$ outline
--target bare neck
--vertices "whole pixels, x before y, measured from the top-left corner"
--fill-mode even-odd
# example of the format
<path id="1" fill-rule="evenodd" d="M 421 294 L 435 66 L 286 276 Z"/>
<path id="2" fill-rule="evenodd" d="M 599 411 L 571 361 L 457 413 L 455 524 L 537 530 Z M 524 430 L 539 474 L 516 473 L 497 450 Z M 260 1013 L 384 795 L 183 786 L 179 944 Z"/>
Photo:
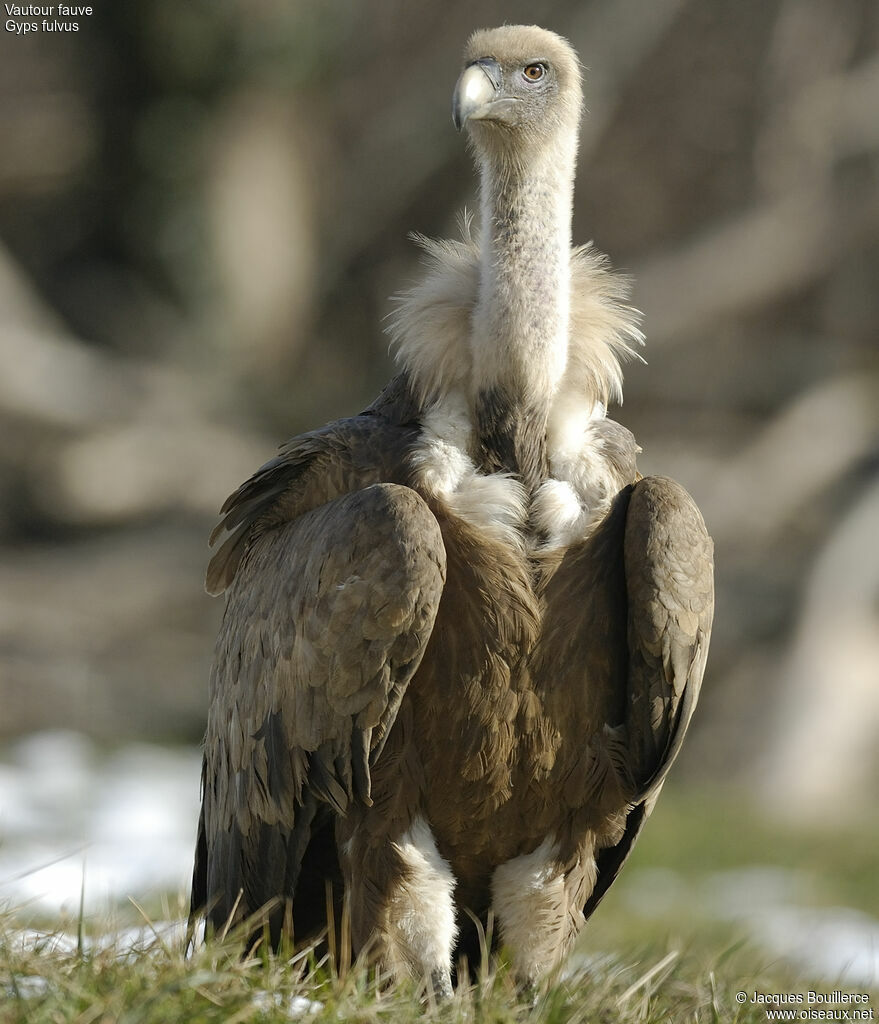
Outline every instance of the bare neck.
<path id="1" fill-rule="evenodd" d="M 479 298 L 474 312 L 472 337 L 474 406 L 480 454 L 485 470 L 515 472 L 532 491 L 549 475 L 545 435 L 548 409 L 565 368 L 567 358 L 570 280 L 570 228 L 575 153 L 572 146 L 570 152 L 545 155 L 522 166 L 507 157 L 483 160 L 481 169 L 482 261 Z"/>

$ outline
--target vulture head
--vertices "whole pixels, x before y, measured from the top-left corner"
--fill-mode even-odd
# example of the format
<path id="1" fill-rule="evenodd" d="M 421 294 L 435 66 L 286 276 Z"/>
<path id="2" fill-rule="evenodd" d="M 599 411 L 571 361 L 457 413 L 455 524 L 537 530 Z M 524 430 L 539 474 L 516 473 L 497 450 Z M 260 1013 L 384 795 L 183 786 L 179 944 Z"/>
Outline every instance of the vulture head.
<path id="1" fill-rule="evenodd" d="M 469 39 L 464 52 L 464 67 L 455 90 L 453 102 L 453 121 L 459 130 L 466 127 L 478 154 L 515 153 L 524 158 L 530 150 L 544 150 L 550 141 L 576 140 L 582 100 L 579 64 L 576 54 L 567 41 L 554 33 L 536 26 L 504 26 L 499 28 L 477 31 Z"/>

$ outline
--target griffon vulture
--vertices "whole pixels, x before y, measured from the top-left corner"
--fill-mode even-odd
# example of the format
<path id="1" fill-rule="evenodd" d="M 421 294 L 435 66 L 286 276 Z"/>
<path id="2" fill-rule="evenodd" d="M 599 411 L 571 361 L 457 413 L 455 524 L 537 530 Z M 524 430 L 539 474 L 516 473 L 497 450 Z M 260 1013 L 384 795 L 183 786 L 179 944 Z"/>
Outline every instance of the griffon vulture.
<path id="1" fill-rule="evenodd" d="M 637 313 L 626 304 L 626 288 L 591 248 L 571 248 L 571 212 L 581 98 L 578 58 L 565 39 L 535 26 L 478 31 L 469 39 L 453 102 L 454 123 L 467 131 L 480 176 L 481 231 L 460 241 L 422 242 L 429 263 L 425 278 L 400 299 L 392 329 L 400 371 L 366 412 L 292 439 L 227 500 L 212 541 L 224 537 L 208 568 L 207 588 L 228 595 L 212 671 L 192 905 L 218 927 L 244 920 L 267 905 L 271 938 L 314 939 L 327 925 L 327 905 L 348 916 L 353 953 L 366 951 L 394 976 L 409 973 L 448 994 L 459 955 L 478 956 L 478 927 L 491 919 L 521 981 L 532 984 L 559 963 L 624 863 L 683 740 L 703 677 L 713 611 L 712 546 L 698 509 L 680 485 L 661 477 L 640 478 L 633 435 L 606 416 L 607 401 L 620 398 L 620 361 L 641 339 Z"/>

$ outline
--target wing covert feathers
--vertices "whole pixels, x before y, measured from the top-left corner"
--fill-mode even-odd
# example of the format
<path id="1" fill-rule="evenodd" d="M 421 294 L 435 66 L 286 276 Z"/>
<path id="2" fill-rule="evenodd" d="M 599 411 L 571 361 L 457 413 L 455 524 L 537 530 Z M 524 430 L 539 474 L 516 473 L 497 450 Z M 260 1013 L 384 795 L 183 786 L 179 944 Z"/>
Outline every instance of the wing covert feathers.
<path id="1" fill-rule="evenodd" d="M 207 592 L 217 596 L 229 587 L 248 548 L 255 538 L 331 500 L 354 490 L 394 479 L 403 453 L 414 437 L 415 428 L 405 422 L 413 414 L 405 375 L 401 374 L 392 381 L 372 407 L 360 415 L 335 422 L 292 439 L 226 500 L 221 510 L 222 519 L 210 535 L 211 546 L 221 542 L 209 564 L 206 579 Z"/>
<path id="2" fill-rule="evenodd" d="M 419 664 L 432 629 L 445 578 L 445 551 L 436 519 L 416 492 L 402 485 L 378 484 L 334 499 L 250 540 L 230 587 L 216 650 L 206 744 L 205 828 L 208 850 L 206 902 L 222 900 L 212 915 L 215 925 L 231 912 L 228 894 L 245 891 L 235 919 L 252 913 L 269 900 L 291 896 L 313 816 L 322 803 L 343 814 L 353 800 L 370 802 L 370 765 L 382 747 L 406 687 Z"/>

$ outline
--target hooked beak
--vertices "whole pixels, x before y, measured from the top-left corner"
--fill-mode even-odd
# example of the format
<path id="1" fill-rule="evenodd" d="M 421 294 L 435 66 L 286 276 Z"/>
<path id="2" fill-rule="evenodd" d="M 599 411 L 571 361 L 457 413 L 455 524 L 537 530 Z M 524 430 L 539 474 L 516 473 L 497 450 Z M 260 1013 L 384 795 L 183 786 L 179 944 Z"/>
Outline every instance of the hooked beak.
<path id="1" fill-rule="evenodd" d="M 497 61 L 489 57 L 475 61 L 466 67 L 460 76 L 454 91 L 452 115 L 455 128 L 460 131 L 468 120 L 490 119 L 495 116 L 502 102 L 500 95 L 502 83 L 502 71 Z"/>

